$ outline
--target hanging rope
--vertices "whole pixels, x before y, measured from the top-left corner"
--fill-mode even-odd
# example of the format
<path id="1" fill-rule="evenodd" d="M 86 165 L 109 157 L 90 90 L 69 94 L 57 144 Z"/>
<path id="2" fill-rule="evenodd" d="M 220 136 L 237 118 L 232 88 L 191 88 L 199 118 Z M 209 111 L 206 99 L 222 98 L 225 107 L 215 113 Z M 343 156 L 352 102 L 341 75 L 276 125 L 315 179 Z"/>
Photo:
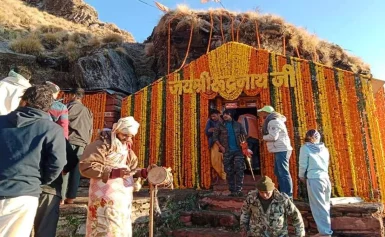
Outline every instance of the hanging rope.
<path id="1" fill-rule="evenodd" d="M 228 12 L 226 12 L 229 17 L 230 17 L 231 21 L 231 33 L 232 41 L 234 41 L 234 21 L 230 13 Z"/>
<path id="2" fill-rule="evenodd" d="M 297 56 L 299 59 L 301 58 L 299 53 L 298 46 L 295 47 Z"/>
<path id="3" fill-rule="evenodd" d="M 223 29 L 222 16 L 222 14 L 220 14 L 220 27 L 222 38 L 222 44 L 226 43 L 225 40 Z"/>
<path id="4" fill-rule="evenodd" d="M 259 21 L 255 20 L 256 32 L 256 37 L 258 45 L 259 50 L 261 47 L 259 33 L 259 29 L 258 22 Z"/>
<path id="5" fill-rule="evenodd" d="M 317 59 L 316 56 L 316 50 L 314 46 L 313 52 L 312 56 L 313 54 L 313 60 L 315 63 Z"/>
<path id="6" fill-rule="evenodd" d="M 168 56 L 167 60 L 168 64 L 168 74 L 170 74 L 170 70 L 171 54 L 171 24 L 174 19 L 181 14 L 178 14 L 180 13 L 176 14 L 173 18 L 172 17 L 168 23 Z"/>
<path id="7" fill-rule="evenodd" d="M 188 45 L 186 54 L 184 59 L 179 69 L 177 70 L 180 70 L 185 64 L 189 54 L 191 44 L 193 35 L 194 27 L 194 20 L 192 17 L 191 22 L 191 24 L 190 37 Z"/>
<path id="8" fill-rule="evenodd" d="M 235 41 L 239 42 L 239 31 L 242 24 L 246 18 L 244 17 L 246 16 L 242 16 L 242 18 L 241 22 L 237 28 L 237 40 Z"/>
<path id="9" fill-rule="evenodd" d="M 210 49 L 212 36 L 213 28 L 214 23 L 213 22 L 212 11 L 209 11 L 210 15 L 210 25 L 211 23 L 210 29 L 210 33 L 208 43 L 206 54 L 207 53 L 211 50 Z"/>

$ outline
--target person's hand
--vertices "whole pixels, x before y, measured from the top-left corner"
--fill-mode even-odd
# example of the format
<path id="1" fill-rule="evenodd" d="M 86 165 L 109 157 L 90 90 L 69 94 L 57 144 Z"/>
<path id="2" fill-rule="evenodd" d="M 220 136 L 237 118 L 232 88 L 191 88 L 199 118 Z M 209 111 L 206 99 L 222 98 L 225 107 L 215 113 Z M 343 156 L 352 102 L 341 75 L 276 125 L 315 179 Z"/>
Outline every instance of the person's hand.
<path id="1" fill-rule="evenodd" d="M 120 178 L 126 179 L 135 174 L 135 171 L 133 174 L 132 171 L 130 169 L 126 168 L 122 168 L 122 177 Z"/>
<path id="2" fill-rule="evenodd" d="M 209 127 L 208 132 L 214 132 L 215 130 L 215 128 L 210 128 Z"/>
<path id="3" fill-rule="evenodd" d="M 110 178 L 114 179 L 115 178 L 128 178 L 130 175 L 130 170 L 126 168 L 113 168 L 111 171 L 111 173 Z"/>
<path id="4" fill-rule="evenodd" d="M 222 153 L 225 153 L 225 149 L 221 144 L 219 147 L 219 151 Z"/>
<path id="5" fill-rule="evenodd" d="M 306 178 L 302 177 L 299 177 L 300 181 L 305 184 L 306 184 Z"/>
<path id="6" fill-rule="evenodd" d="M 147 172 L 148 172 L 152 169 L 156 167 L 159 167 L 155 164 L 150 164 L 147 168 Z"/>

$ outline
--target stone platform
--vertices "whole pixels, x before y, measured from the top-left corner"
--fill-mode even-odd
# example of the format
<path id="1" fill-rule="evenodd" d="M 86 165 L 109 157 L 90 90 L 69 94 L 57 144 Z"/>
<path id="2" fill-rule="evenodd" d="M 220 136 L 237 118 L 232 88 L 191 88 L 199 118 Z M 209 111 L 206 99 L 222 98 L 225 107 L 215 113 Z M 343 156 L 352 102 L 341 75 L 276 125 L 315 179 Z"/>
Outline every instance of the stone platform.
<path id="1" fill-rule="evenodd" d="M 161 209 L 166 216 L 156 223 L 157 228 L 154 232 L 155 236 L 194 237 L 200 236 L 205 237 L 217 236 L 221 237 L 240 236 L 239 229 L 239 223 L 240 211 L 245 197 L 228 197 L 225 183 L 219 181 L 213 189 L 208 191 L 200 190 L 160 190 L 158 194 Z M 338 237 L 380 237 L 385 236 L 384 231 L 384 208 L 383 204 L 377 203 L 357 203 L 359 204 L 335 205 L 331 209 L 333 236 Z M 72 205 L 65 205 L 60 208 L 61 212 L 57 236 L 62 237 L 72 236 L 81 237 L 85 235 L 85 223 L 87 211 L 87 188 L 88 184 L 86 180 L 82 180 L 82 186 L 78 194 L 83 197 L 77 198 L 76 203 Z M 148 190 L 144 189 L 134 195 L 132 214 L 134 237 L 148 237 L 148 216 L 150 203 Z M 303 202 L 294 202 L 301 212 L 305 223 L 307 237 L 317 233 L 316 226 L 308 204 Z M 252 188 L 251 179 L 245 186 L 251 190 Z M 291 231 L 294 229 L 290 227 Z"/>

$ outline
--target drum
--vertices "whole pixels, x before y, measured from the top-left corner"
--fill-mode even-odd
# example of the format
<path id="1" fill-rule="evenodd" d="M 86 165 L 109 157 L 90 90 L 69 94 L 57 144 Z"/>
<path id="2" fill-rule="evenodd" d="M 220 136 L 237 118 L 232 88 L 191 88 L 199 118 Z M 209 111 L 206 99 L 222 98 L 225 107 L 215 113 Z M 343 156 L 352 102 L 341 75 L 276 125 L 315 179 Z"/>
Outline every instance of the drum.
<path id="1" fill-rule="evenodd" d="M 173 177 L 171 172 L 171 168 L 157 167 L 153 167 L 149 172 L 147 178 L 150 183 L 154 185 L 156 185 L 161 188 L 169 188 L 173 189 Z"/>

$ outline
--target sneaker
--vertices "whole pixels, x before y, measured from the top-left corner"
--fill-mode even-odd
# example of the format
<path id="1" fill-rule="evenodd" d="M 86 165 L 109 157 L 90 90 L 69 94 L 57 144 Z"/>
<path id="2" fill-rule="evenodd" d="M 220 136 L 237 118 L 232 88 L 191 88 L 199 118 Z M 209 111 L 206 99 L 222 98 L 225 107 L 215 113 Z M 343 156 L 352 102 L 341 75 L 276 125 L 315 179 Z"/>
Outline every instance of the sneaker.
<path id="1" fill-rule="evenodd" d="M 238 191 L 236 194 L 237 197 L 243 197 L 244 195 L 242 191 Z"/>

